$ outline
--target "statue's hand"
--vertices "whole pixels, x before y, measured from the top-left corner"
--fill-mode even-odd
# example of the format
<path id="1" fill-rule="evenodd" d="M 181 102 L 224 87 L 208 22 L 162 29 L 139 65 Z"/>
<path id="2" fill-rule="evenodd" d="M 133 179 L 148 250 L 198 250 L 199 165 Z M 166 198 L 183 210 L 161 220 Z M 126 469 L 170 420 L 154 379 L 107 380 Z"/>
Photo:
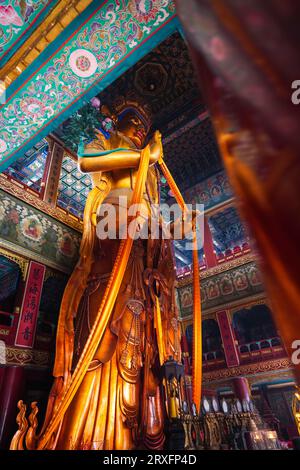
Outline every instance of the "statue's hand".
<path id="1" fill-rule="evenodd" d="M 150 145 L 150 164 L 153 164 L 157 162 L 163 156 L 162 137 L 160 132 L 156 131 L 149 145 Z"/>

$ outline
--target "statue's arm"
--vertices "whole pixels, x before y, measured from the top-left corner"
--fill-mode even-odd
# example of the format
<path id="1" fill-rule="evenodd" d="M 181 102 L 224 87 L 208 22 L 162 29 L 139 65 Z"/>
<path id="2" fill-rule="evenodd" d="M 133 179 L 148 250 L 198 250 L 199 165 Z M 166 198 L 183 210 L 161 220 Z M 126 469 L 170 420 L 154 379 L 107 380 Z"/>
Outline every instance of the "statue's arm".
<path id="1" fill-rule="evenodd" d="M 99 131 L 96 139 L 84 147 L 84 149 L 78 152 L 79 161 L 79 165 L 82 172 L 107 172 L 119 169 L 125 169 L 136 168 L 138 167 L 141 155 L 141 150 L 135 149 L 124 149 L 122 148 L 110 149 L 108 141 Z M 150 165 L 155 164 L 162 154 L 161 136 L 159 132 L 156 132 L 152 141 L 149 145 L 150 147 Z"/>
<path id="2" fill-rule="evenodd" d="M 118 169 L 124 169 L 135 168 L 139 165 L 141 151 L 125 150 L 121 150 L 106 152 L 99 156 L 99 149 L 95 154 L 95 156 L 87 156 L 80 158 L 79 156 L 79 165 L 82 172 L 107 172 Z M 89 151 L 89 155 L 93 152 Z"/>

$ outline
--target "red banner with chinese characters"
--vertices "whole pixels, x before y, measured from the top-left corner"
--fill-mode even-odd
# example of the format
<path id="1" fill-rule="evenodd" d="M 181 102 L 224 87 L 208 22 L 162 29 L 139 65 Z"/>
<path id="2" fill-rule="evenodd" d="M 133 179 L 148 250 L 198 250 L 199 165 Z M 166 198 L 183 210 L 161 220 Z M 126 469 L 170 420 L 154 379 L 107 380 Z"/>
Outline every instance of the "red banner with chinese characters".
<path id="1" fill-rule="evenodd" d="M 226 361 L 228 367 L 233 367 L 239 365 L 239 358 L 235 342 L 227 311 L 221 311 L 217 313 L 217 318 L 219 326 L 223 344 Z"/>
<path id="2" fill-rule="evenodd" d="M 32 348 L 33 347 L 38 316 L 40 300 L 41 296 L 45 271 L 45 266 L 37 262 L 31 261 L 29 266 L 25 289 L 23 299 L 20 315 L 15 344 L 17 346 Z"/>

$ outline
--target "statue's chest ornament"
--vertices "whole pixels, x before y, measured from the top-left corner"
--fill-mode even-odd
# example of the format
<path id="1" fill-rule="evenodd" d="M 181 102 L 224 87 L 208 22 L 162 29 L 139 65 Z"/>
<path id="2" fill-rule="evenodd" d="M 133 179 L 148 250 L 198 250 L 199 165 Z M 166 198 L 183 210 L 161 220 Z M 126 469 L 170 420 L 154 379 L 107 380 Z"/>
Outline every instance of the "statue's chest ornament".
<path id="1" fill-rule="evenodd" d="M 128 309 L 132 311 L 131 312 L 136 316 L 139 316 L 143 310 L 144 309 L 144 305 L 143 302 L 139 301 L 134 299 L 135 300 L 129 300 L 127 304 Z"/>

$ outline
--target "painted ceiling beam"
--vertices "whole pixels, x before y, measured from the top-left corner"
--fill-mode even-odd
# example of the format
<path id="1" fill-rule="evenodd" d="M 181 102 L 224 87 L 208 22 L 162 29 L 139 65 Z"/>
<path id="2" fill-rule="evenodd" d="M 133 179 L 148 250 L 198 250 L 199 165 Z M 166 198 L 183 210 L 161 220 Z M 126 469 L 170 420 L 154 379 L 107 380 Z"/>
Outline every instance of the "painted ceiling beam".
<path id="1" fill-rule="evenodd" d="M 76 111 L 95 95 L 100 92 L 161 42 L 178 29 L 179 22 L 176 16 L 173 0 L 156 0 L 146 3 L 141 0 L 106 0 L 101 2 L 95 1 L 62 32 L 58 37 L 7 90 L 6 102 L 0 107 L 0 173 Z"/>
<path id="2" fill-rule="evenodd" d="M 6 5 L 0 5 L 0 22 L 2 34 L 0 42 L 0 69 L 2 69 L 3 65 L 11 58 L 14 53 L 43 21 L 46 16 L 56 4 L 60 0 L 34 0 L 29 2 L 28 0 L 22 0 L 18 2 L 10 2 Z"/>
<path id="3" fill-rule="evenodd" d="M 51 2 L 51 10 L 44 15 L 41 22 L 39 17 L 35 23 L 30 25 L 29 30 L 23 36 L 20 30 L 17 42 L 5 56 L 0 64 L 0 79 L 7 89 L 15 79 L 34 62 L 39 55 L 46 49 L 71 22 L 85 10 L 92 0 L 55 0 Z M 26 3 L 30 8 L 32 5 L 32 0 L 21 0 L 23 4 Z M 0 40 L 0 49 L 6 39 L 4 34 Z M 1 21 L 1 13 L 0 15 L 0 23 Z M 26 9 L 25 14 L 27 19 Z"/>

